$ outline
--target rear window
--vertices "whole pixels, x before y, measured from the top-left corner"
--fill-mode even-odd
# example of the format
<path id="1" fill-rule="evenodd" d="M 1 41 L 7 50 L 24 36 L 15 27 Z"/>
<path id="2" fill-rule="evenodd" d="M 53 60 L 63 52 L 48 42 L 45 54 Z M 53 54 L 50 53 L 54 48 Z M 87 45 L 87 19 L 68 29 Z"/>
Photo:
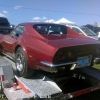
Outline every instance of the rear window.
<path id="1" fill-rule="evenodd" d="M 51 24 L 37 24 L 32 27 L 40 34 L 67 34 L 67 27 L 63 25 Z"/>
<path id="2" fill-rule="evenodd" d="M 10 24 L 8 20 L 7 19 L 7 18 L 0 17 L 0 26 L 10 26 Z"/>

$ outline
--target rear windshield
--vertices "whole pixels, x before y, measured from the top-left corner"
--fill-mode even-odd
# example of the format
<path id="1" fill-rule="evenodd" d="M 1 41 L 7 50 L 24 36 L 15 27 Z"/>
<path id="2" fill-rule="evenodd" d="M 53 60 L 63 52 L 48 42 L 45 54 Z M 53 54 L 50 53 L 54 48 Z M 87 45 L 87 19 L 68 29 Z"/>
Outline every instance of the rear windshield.
<path id="1" fill-rule="evenodd" d="M 63 25 L 51 24 L 36 24 L 32 27 L 40 34 L 67 34 L 67 27 Z"/>
<path id="2" fill-rule="evenodd" d="M 10 26 L 10 23 L 8 22 L 7 18 L 0 17 L 0 26 Z"/>

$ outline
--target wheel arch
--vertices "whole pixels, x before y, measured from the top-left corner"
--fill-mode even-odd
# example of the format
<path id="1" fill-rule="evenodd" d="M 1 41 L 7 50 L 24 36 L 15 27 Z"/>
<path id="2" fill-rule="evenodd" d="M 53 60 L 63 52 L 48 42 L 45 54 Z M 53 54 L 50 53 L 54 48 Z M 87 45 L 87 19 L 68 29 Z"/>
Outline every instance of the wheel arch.
<path id="1" fill-rule="evenodd" d="M 34 68 L 36 68 L 31 66 L 33 66 L 33 62 L 28 55 L 28 53 L 25 47 L 20 45 L 17 45 L 14 52 L 15 54 L 17 50 L 20 46 L 22 48 L 26 55 L 29 66 L 29 67 L 33 69 Z"/>
<path id="2" fill-rule="evenodd" d="M 27 53 L 26 48 L 20 45 L 17 45 L 14 52 L 16 53 L 17 49 L 20 47 L 23 49 L 27 57 L 28 57 Z"/>
<path id="3" fill-rule="evenodd" d="M 26 78 L 30 76 L 33 74 L 33 70 L 30 68 L 30 63 L 28 62 L 29 60 L 28 57 L 27 57 L 28 55 L 27 55 L 27 51 L 26 50 L 25 47 L 18 45 L 16 46 L 16 48 L 15 48 L 15 55 L 19 53 L 19 56 L 20 54 L 24 57 L 24 63 L 26 64 L 24 65 L 23 69 L 22 69 L 21 71 L 20 70 L 18 70 L 19 73 L 22 77 L 26 77 Z M 21 48 L 18 50 L 18 48 Z M 17 52 L 17 50 L 19 51 Z M 22 62 L 21 64 L 23 64 Z M 15 58 L 15 59 L 17 59 Z M 22 71 L 22 70 L 24 70 Z M 21 53 L 22 53 L 22 54 Z M 17 57 L 17 56 L 16 56 Z M 22 57 L 21 57 L 22 58 Z M 16 60 L 17 61 L 17 60 Z M 18 63 L 18 62 L 17 62 Z"/>

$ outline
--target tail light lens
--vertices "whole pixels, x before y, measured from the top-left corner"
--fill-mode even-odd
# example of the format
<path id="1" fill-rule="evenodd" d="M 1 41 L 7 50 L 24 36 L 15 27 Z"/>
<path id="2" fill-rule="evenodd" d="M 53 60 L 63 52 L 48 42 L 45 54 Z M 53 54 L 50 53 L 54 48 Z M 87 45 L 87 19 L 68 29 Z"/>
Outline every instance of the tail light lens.
<path id="1" fill-rule="evenodd" d="M 65 61 L 73 59 L 74 56 L 73 55 L 71 51 L 66 52 L 68 51 L 60 51 L 57 55 L 56 57 L 57 61 Z"/>

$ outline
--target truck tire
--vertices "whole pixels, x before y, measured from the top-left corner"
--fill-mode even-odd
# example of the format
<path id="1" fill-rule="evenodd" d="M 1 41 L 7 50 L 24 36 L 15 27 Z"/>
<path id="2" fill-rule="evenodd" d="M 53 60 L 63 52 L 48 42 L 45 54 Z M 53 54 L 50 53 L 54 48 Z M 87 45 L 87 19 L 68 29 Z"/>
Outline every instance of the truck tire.
<path id="1" fill-rule="evenodd" d="M 32 75 L 33 73 L 33 69 L 32 69 L 29 67 L 26 55 L 24 51 L 21 47 L 19 47 L 16 52 L 15 55 L 15 62 L 17 69 L 18 72 L 21 77 L 25 77 L 26 78 Z"/>

